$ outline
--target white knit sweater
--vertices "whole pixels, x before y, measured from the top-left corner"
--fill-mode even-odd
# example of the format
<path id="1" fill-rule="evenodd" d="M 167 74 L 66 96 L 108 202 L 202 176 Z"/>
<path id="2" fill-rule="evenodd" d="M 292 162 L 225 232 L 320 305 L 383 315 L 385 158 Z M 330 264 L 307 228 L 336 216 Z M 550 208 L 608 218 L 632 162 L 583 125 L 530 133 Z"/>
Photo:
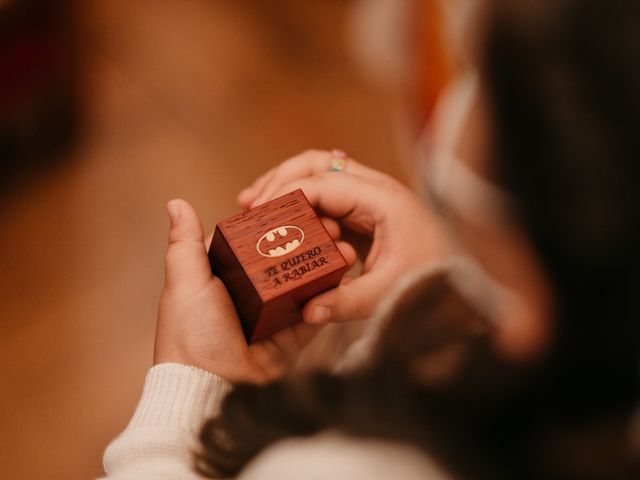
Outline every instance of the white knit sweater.
<path id="1" fill-rule="evenodd" d="M 105 478 L 114 480 L 135 479 L 200 479 L 193 469 L 193 453 L 197 446 L 197 432 L 204 421 L 218 412 L 222 400 L 231 387 L 226 381 L 208 372 L 190 366 L 168 363 L 152 367 L 147 375 L 141 400 L 128 426 L 108 447 L 104 455 Z M 285 440 L 270 447 L 248 466 L 238 477 L 243 480 L 290 479 L 361 479 L 378 480 L 392 478 L 407 480 L 438 480 L 447 478 L 431 460 L 416 449 L 395 443 L 351 438 L 334 432 L 326 432 L 310 438 Z"/>

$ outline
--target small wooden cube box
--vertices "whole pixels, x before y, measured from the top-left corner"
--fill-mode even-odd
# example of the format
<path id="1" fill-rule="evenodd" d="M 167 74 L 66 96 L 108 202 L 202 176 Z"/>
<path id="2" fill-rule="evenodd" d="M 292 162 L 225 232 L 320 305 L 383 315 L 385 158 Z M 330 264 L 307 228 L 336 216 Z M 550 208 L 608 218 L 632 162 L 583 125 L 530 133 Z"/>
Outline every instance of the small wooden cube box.
<path id="1" fill-rule="evenodd" d="M 213 273 L 223 281 L 233 300 L 241 320 L 247 341 L 252 343 L 301 320 L 301 307 L 311 298 L 338 285 L 348 267 L 345 260 L 301 190 L 297 190 L 221 222 L 217 225 L 209 251 L 209 259 Z"/>

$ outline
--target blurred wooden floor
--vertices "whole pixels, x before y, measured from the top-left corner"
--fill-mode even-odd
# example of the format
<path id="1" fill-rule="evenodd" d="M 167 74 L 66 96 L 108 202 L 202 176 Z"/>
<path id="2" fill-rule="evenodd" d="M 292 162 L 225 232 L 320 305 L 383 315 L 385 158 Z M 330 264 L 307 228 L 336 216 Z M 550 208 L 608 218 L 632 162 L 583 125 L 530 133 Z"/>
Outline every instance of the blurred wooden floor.
<path id="1" fill-rule="evenodd" d="M 84 2 L 81 17 L 83 62 L 82 85 L 86 122 L 76 148 L 63 167 L 17 188 L 0 208 L 0 266 L 0 447 L 0 479 L 85 479 L 101 475 L 101 454 L 108 441 L 124 427 L 138 399 L 146 369 L 150 367 L 156 306 L 163 279 L 163 258 L 167 224 L 164 208 L 167 199 L 179 196 L 191 201 L 201 213 L 207 229 L 236 210 L 235 194 L 262 171 L 303 149 L 341 147 L 363 162 L 398 175 L 391 132 L 392 103 L 389 97 L 367 85 L 350 65 L 342 37 L 343 22 L 348 2 L 340 0 L 223 0 L 138 0 L 93 0 Z"/>

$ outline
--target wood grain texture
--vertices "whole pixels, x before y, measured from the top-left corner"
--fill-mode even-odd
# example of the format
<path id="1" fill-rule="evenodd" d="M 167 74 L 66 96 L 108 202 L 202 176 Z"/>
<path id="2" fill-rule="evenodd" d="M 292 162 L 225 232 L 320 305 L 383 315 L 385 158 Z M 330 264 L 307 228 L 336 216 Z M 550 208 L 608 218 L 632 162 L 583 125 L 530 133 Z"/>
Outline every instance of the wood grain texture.
<path id="1" fill-rule="evenodd" d="M 238 311 L 247 340 L 253 342 L 301 320 L 301 308 L 309 299 L 337 285 L 348 268 L 345 260 L 301 190 L 297 190 L 269 202 L 223 221 L 218 224 L 209 250 L 209 257 L 213 273 L 220 277 L 229 291 Z"/>

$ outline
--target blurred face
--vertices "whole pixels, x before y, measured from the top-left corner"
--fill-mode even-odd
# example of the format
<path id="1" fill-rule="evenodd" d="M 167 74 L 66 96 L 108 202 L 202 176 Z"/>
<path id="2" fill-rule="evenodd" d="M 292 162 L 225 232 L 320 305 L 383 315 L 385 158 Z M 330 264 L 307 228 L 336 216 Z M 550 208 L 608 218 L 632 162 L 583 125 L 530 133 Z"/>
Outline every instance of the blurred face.
<path id="1" fill-rule="evenodd" d="M 491 126 L 490 111 L 476 77 L 469 76 L 455 85 L 446 92 L 435 115 L 434 126 L 434 149 L 427 176 L 431 194 L 449 224 L 462 253 L 473 259 L 484 273 L 483 290 L 491 303 L 496 331 L 495 340 L 496 346 L 503 355 L 512 361 L 533 361 L 543 355 L 552 335 L 552 303 L 551 292 L 540 262 L 529 240 L 519 227 L 510 207 L 509 199 L 492 180 Z"/>

